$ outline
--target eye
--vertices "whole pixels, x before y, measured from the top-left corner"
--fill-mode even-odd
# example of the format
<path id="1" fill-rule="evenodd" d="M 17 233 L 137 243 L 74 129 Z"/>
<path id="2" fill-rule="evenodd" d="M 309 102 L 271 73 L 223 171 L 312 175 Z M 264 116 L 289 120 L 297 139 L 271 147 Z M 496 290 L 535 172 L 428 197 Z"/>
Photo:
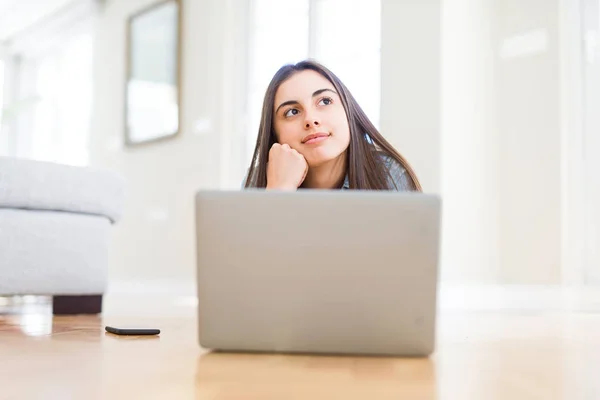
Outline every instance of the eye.
<path id="1" fill-rule="evenodd" d="M 333 103 L 333 99 L 329 97 L 325 97 L 321 99 L 318 104 L 321 105 L 329 105 Z"/>
<path id="2" fill-rule="evenodd" d="M 299 112 L 299 110 L 294 108 L 292 108 L 284 112 L 284 117 L 289 117 L 297 115 Z"/>

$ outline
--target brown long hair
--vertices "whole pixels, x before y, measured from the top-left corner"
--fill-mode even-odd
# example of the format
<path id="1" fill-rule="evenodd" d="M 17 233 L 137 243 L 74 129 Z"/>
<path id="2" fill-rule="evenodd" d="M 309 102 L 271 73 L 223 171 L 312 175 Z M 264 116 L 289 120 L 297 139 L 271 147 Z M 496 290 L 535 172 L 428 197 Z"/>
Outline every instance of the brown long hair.
<path id="1" fill-rule="evenodd" d="M 387 156 L 404 168 L 412 181 L 412 185 L 415 191 L 422 191 L 421 186 L 413 169 L 406 160 L 378 131 L 358 104 L 350 92 L 337 76 L 325 67 L 314 60 L 305 60 L 295 64 L 285 65 L 278 70 L 270 82 L 264 97 L 260 124 L 254 152 L 245 184 L 246 188 L 250 187 L 265 188 L 267 184 L 267 165 L 269 150 L 277 140 L 273 126 L 273 112 L 275 95 L 280 85 L 294 74 L 304 70 L 314 70 L 330 81 L 339 95 L 346 113 L 349 124 L 350 136 L 350 143 L 347 150 L 348 180 L 351 189 L 375 190 L 397 189 L 390 186 L 388 182 L 392 182 L 389 170 L 382 161 L 381 155 Z"/>

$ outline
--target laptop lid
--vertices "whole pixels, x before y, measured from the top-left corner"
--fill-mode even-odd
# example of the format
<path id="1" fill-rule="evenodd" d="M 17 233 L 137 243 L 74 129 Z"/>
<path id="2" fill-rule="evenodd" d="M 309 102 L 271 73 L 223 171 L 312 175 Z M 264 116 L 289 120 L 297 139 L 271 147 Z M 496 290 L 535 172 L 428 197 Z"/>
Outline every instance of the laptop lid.
<path id="1" fill-rule="evenodd" d="M 199 191 L 196 196 L 198 314 L 199 342 L 203 348 L 236 351 L 334 353 L 426 356 L 434 350 L 440 225 L 440 199 L 435 195 L 407 192 L 369 191 L 331 191 L 303 190 L 292 192 L 247 190 L 243 191 Z"/>

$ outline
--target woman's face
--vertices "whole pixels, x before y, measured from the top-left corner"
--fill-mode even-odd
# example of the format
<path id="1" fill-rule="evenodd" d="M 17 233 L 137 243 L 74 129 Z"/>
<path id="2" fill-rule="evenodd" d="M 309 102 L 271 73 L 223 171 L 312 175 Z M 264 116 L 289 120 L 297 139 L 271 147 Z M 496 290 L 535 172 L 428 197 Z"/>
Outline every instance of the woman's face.
<path id="1" fill-rule="evenodd" d="M 307 161 L 309 167 L 315 167 L 332 160 L 344 154 L 349 145 L 350 133 L 346 113 L 340 98 L 333 86 L 328 80 L 316 71 L 305 70 L 296 73 L 280 85 L 275 95 L 273 124 L 279 143 L 288 145 L 303 155 Z"/>

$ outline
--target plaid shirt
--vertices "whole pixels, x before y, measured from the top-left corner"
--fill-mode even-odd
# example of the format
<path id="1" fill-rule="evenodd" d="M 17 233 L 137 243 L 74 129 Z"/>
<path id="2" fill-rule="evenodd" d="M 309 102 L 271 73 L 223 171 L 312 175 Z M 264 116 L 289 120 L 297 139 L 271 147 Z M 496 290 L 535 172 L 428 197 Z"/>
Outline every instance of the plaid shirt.
<path id="1" fill-rule="evenodd" d="M 400 165 L 397 161 L 392 158 L 388 156 L 383 156 L 385 165 L 388 170 L 390 174 L 391 178 L 388 179 L 388 185 L 392 190 L 399 191 L 412 191 L 416 190 L 416 188 L 407 172 L 405 168 Z M 342 188 L 342 190 L 350 189 L 349 179 L 347 175 L 346 176 Z"/>

